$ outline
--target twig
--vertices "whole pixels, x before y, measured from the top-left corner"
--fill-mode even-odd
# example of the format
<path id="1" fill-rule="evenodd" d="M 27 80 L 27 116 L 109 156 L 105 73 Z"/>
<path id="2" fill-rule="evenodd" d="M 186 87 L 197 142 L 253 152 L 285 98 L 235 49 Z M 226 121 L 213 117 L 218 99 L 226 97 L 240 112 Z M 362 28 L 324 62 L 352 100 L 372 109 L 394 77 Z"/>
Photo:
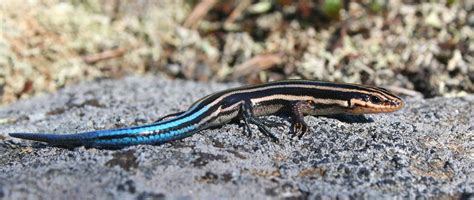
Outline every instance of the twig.
<path id="1" fill-rule="evenodd" d="M 230 24 L 234 23 L 235 20 L 240 16 L 241 16 L 243 11 L 251 5 L 251 1 L 249 0 L 241 0 L 243 1 L 239 1 L 239 3 L 235 9 L 232 12 L 226 20 L 224 24 Z"/>
<path id="2" fill-rule="evenodd" d="M 393 92 L 399 94 L 408 96 L 413 97 L 416 99 L 423 99 L 423 94 L 417 91 L 404 88 L 403 88 L 396 86 L 382 86 L 385 88 L 392 91 Z"/>
<path id="3" fill-rule="evenodd" d="M 124 48 L 118 48 L 116 49 L 108 50 L 98 53 L 90 55 L 84 56 L 83 57 L 84 62 L 88 63 L 86 64 L 91 64 L 104 60 L 122 56 L 124 53 L 125 55 L 126 49 Z"/>
<path id="4" fill-rule="evenodd" d="M 282 57 L 281 53 L 274 53 L 276 54 L 272 54 L 258 55 L 254 57 L 235 67 L 233 72 L 232 75 L 232 79 L 236 79 L 240 77 L 254 73 L 268 69 L 269 69 L 275 65 L 280 64 L 282 61 Z"/>
<path id="5" fill-rule="evenodd" d="M 192 29 L 197 29 L 199 23 L 202 19 L 208 12 L 216 3 L 218 1 L 214 0 L 203 0 L 196 6 L 187 18 L 184 23 L 184 27 Z"/>

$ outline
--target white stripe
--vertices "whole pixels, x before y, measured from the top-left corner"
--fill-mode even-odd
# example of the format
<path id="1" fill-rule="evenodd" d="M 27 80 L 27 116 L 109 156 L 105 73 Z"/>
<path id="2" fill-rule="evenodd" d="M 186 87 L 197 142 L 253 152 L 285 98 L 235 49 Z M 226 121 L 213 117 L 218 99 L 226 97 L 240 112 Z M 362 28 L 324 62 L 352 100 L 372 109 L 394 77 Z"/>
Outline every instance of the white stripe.
<path id="1" fill-rule="evenodd" d="M 278 100 L 297 101 L 311 101 L 317 104 L 323 104 L 327 105 L 336 104 L 343 107 L 349 107 L 348 102 L 344 100 L 328 99 L 314 98 L 316 97 L 310 96 L 303 96 L 289 95 L 275 94 L 277 95 L 272 95 L 259 98 L 255 98 L 251 99 L 252 104 L 257 104 L 261 102 L 278 99 Z"/>

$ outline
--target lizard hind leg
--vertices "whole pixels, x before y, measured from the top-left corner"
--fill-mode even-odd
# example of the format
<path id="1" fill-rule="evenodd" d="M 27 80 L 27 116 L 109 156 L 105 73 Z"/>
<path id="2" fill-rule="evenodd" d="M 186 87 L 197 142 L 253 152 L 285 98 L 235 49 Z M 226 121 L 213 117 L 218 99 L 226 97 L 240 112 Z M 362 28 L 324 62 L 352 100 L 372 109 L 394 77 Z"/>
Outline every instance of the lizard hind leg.
<path id="1" fill-rule="evenodd" d="M 174 113 L 166 115 L 162 117 L 161 117 L 152 123 L 157 123 L 167 120 L 177 117 L 177 116 L 182 114 L 186 111 L 182 111 L 180 112 Z"/>
<path id="2" fill-rule="evenodd" d="M 250 103 L 245 102 L 241 104 L 241 108 L 240 112 L 246 127 L 249 132 L 250 128 L 249 124 L 253 124 L 257 126 L 260 131 L 265 135 L 271 138 L 274 142 L 278 142 L 279 140 L 269 129 L 265 123 L 271 123 L 267 121 L 263 122 L 262 123 L 261 119 L 257 118 L 254 114 L 251 106 Z"/>

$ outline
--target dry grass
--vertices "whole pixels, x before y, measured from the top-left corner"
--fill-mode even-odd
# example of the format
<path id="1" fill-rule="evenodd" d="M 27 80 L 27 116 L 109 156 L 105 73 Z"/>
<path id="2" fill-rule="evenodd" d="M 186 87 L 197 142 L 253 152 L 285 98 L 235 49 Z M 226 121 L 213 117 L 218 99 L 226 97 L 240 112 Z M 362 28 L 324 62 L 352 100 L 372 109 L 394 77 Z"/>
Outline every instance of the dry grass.
<path id="1" fill-rule="evenodd" d="M 284 1 L 269 2 L 235 1 L 218 2 L 214 1 L 202 1 L 209 4 L 203 6 L 193 1 L 121 1 L 117 0 L 97 1 L 73 1 L 67 2 L 56 0 L 26 1 L 3 0 L 0 6 L 0 105 L 45 92 L 51 92 L 66 85 L 80 81 L 106 77 L 115 78 L 130 74 L 159 73 L 174 77 L 204 81 L 211 80 L 226 81 L 236 79 L 251 83 L 293 77 L 344 82 L 354 82 L 377 85 L 387 85 L 416 90 L 428 97 L 441 95 L 456 96 L 474 92 L 474 25 L 473 4 L 467 1 L 416 3 L 403 3 L 391 0 L 382 10 L 374 10 L 370 3 L 350 3 L 346 11 L 342 10 L 335 16 L 327 17 L 319 4 L 302 1 L 296 3 Z"/>

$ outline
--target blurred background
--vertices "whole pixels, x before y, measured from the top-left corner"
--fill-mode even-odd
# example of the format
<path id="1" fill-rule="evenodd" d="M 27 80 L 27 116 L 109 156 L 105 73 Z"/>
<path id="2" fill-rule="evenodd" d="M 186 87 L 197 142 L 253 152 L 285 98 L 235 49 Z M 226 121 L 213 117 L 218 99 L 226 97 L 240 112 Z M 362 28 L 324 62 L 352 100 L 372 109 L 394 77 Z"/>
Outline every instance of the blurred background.
<path id="1" fill-rule="evenodd" d="M 250 84 L 290 78 L 297 78 L 385 86 L 400 94 L 422 98 L 430 98 L 438 96 L 461 96 L 474 92 L 474 0 L 449 0 L 431 1 L 409 0 L 320 0 L 316 1 L 262 0 L 223 1 L 211 0 L 195 1 L 153 0 L 0 0 L 0 106 L 43 93 L 51 92 L 68 85 L 88 80 L 108 78 L 118 78 L 129 75 L 160 74 L 163 78 L 221 82 L 234 81 Z"/>

